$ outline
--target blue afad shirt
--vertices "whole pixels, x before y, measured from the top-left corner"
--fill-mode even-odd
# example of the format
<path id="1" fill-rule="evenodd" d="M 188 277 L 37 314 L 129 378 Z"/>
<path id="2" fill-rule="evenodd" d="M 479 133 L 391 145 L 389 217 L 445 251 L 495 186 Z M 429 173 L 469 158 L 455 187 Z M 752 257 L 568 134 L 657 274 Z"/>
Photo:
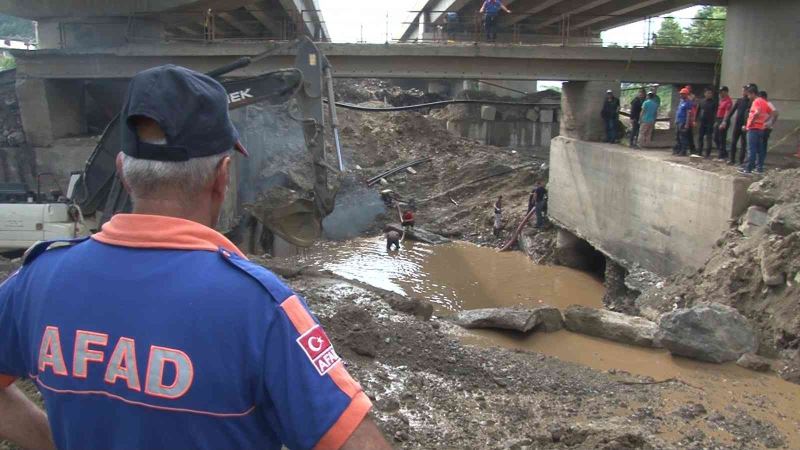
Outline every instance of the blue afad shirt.
<path id="1" fill-rule="evenodd" d="M 680 103 L 676 115 L 676 125 L 682 126 L 686 124 L 688 117 L 689 112 L 692 107 L 692 102 L 687 99 L 683 99 Z"/>
<path id="2" fill-rule="evenodd" d="M 280 449 L 282 444 L 293 449 L 340 448 L 371 409 L 370 401 L 346 371 L 324 331 L 299 298 L 270 272 L 246 260 L 236 247 L 217 232 L 196 223 L 174 218 L 139 215 L 116 215 L 92 240 L 35 246 L 27 256 L 23 267 L 0 287 L 0 374 L 0 388 L 6 388 L 15 378 L 27 377 L 35 381 L 43 396 L 56 445 L 61 449 Z"/>
<path id="3" fill-rule="evenodd" d="M 501 0 L 485 0 L 483 6 L 485 14 L 490 15 L 497 15 L 501 8 Z"/>

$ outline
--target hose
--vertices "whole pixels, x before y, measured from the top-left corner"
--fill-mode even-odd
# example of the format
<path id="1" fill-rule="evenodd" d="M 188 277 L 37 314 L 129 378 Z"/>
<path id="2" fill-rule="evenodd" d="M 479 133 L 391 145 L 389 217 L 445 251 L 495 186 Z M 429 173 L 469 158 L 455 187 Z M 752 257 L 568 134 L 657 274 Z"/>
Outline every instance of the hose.
<path id="1" fill-rule="evenodd" d="M 498 105 L 521 106 L 553 106 L 553 104 L 547 103 L 534 103 L 516 102 L 485 100 L 468 100 L 451 100 L 432 102 L 414 105 L 394 107 L 367 107 L 341 102 L 336 102 L 335 105 L 341 108 L 365 112 L 387 112 L 404 111 L 429 108 L 443 107 L 454 104 L 485 104 Z M 327 99 L 323 100 L 327 103 Z"/>

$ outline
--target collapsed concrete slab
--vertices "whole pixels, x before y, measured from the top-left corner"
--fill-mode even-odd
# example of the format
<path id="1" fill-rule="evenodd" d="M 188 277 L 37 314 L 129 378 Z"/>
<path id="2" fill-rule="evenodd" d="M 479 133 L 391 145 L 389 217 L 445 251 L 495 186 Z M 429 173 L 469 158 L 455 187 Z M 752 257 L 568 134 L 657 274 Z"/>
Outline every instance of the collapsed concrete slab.
<path id="1" fill-rule="evenodd" d="M 657 338 L 658 328 L 657 324 L 643 318 L 600 309 L 575 305 L 568 308 L 564 314 L 565 326 L 568 330 L 579 333 L 611 340 L 622 343 L 647 347 L 661 348 L 661 345 Z"/>
<path id="2" fill-rule="evenodd" d="M 545 306 L 530 309 L 524 308 L 489 308 L 460 311 L 452 317 L 452 321 L 458 325 L 468 329 L 479 328 L 500 329 L 511 330 L 526 333 L 540 326 L 543 331 L 551 332 L 560 330 L 563 326 L 561 312 L 555 307 Z"/>

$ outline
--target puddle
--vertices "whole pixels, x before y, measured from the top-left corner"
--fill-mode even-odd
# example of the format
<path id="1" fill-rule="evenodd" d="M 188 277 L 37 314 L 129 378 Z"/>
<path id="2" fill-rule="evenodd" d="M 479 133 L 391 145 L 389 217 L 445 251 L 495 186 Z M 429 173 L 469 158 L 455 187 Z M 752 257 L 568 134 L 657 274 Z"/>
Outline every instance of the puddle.
<path id="1" fill-rule="evenodd" d="M 387 254 L 383 238 L 356 239 L 345 243 L 322 243 L 303 257 L 304 262 L 385 289 L 431 301 L 438 315 L 445 316 L 457 310 L 501 306 L 549 304 L 560 309 L 576 304 L 601 308 L 604 290 L 602 283 L 591 275 L 561 267 L 535 266 L 520 252 L 499 253 L 493 249 L 480 247 L 467 243 L 455 243 L 436 247 L 405 241 L 400 252 Z M 741 408 L 757 419 L 774 424 L 785 437 L 788 448 L 800 448 L 800 413 L 796 410 L 800 402 L 800 386 L 786 382 L 775 376 L 753 372 L 732 364 L 716 365 L 671 356 L 667 351 L 631 346 L 569 332 L 520 334 L 486 330 L 465 332 L 464 342 L 482 346 L 496 346 L 534 351 L 600 370 L 614 369 L 661 380 L 676 378 L 695 388 L 697 396 L 665 399 L 669 406 L 676 408 L 691 401 L 702 401 L 711 409 L 725 413 L 732 406 Z"/>

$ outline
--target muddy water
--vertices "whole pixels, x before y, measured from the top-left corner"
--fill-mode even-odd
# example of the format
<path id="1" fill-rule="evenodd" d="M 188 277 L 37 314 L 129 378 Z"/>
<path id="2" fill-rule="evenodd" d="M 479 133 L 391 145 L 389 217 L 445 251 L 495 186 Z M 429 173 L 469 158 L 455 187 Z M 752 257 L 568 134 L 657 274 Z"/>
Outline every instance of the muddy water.
<path id="1" fill-rule="evenodd" d="M 525 256 L 518 252 L 501 253 L 467 243 L 457 243 L 434 247 L 406 241 L 400 252 L 387 253 L 383 239 L 360 239 L 341 244 L 324 244 L 307 255 L 305 262 L 372 285 L 403 294 L 427 299 L 434 303 L 437 314 L 445 316 L 457 310 L 501 306 L 549 304 L 562 309 L 574 304 L 602 308 L 603 285 L 599 280 L 587 274 L 564 268 L 533 265 Z M 623 371 L 660 380 L 675 378 L 689 385 L 696 394 L 683 398 L 665 399 L 674 408 L 692 401 L 701 401 L 715 410 L 723 411 L 730 406 L 738 406 L 760 420 L 773 423 L 786 438 L 788 448 L 800 448 L 800 386 L 785 382 L 774 376 L 749 371 L 732 364 L 719 365 L 702 363 L 672 356 L 666 351 L 630 346 L 565 331 L 524 335 L 486 330 L 467 332 L 463 340 L 476 345 L 497 346 L 534 351 L 601 370 Z M 720 430 L 703 430 L 718 435 Z M 754 401 L 763 407 L 753 408 Z"/>

